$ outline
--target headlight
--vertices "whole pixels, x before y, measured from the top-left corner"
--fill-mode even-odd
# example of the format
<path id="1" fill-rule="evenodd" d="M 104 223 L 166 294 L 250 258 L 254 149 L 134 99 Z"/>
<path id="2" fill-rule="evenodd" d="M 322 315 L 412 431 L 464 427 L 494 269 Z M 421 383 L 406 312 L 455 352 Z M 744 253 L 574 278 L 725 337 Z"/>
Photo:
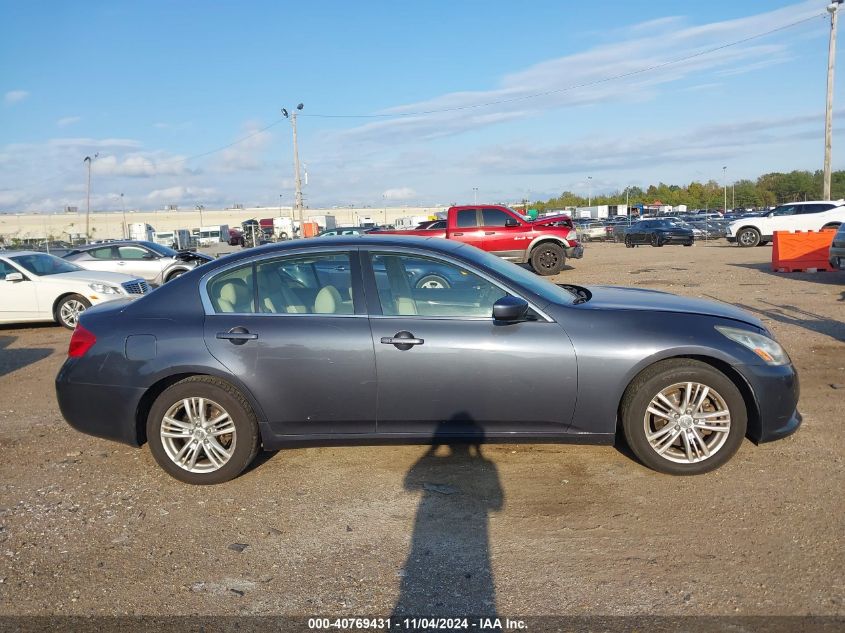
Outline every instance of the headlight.
<path id="1" fill-rule="evenodd" d="M 770 365 L 783 365 L 788 364 L 790 360 L 786 352 L 776 341 L 763 335 L 747 330 L 722 326 L 716 326 L 716 329 L 725 336 L 749 349 Z"/>
<path id="2" fill-rule="evenodd" d="M 95 282 L 88 285 L 94 291 L 103 294 L 107 295 L 112 294 L 120 294 L 120 289 L 114 286 L 109 285 L 103 283 Z"/>

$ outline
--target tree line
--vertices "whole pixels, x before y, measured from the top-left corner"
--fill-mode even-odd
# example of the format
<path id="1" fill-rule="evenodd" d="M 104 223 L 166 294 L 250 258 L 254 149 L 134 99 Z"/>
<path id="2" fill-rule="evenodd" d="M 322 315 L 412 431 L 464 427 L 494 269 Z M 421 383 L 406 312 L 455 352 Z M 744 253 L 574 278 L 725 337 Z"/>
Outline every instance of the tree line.
<path id="1" fill-rule="evenodd" d="M 796 171 L 787 173 L 773 172 L 759 176 L 755 181 L 744 179 L 729 183 L 727 189 L 727 208 L 757 208 L 777 205 L 786 202 L 822 199 L 823 181 L 823 171 Z M 675 206 L 685 204 L 690 209 L 721 209 L 724 205 L 724 185 L 714 180 L 703 182 L 694 181 L 684 186 L 661 183 L 643 188 L 636 186 L 627 187 L 629 204 L 650 204 L 658 200 L 663 204 Z M 588 198 L 566 190 L 559 196 L 548 200 L 531 203 L 529 207 L 541 210 L 587 206 Z M 593 196 L 591 201 L 592 205 L 617 205 L 626 203 L 625 189 L 610 194 Z M 832 199 L 845 198 L 845 171 L 836 171 L 832 173 L 831 186 Z"/>

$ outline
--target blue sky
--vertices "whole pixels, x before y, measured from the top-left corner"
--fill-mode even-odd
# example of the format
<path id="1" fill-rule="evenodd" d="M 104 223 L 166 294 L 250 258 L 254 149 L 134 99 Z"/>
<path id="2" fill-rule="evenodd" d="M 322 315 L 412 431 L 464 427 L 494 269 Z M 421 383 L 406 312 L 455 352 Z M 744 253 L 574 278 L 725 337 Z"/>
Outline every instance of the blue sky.
<path id="1" fill-rule="evenodd" d="M 450 203 L 470 200 L 476 186 L 483 201 L 547 198 L 566 189 L 586 193 L 591 175 L 593 192 L 619 190 L 630 184 L 720 179 L 725 164 L 730 179 L 756 176 L 767 171 L 821 168 L 828 26 L 824 1 L 787 2 L 755 0 L 686 3 L 655 1 L 545 1 L 306 2 L 16 2 L 1 0 L 0 11 L 0 211 L 36 210 L 56 212 L 66 205 L 84 206 L 85 186 L 84 156 L 99 153 L 93 165 L 92 207 L 117 209 L 122 192 L 129 208 L 156 208 L 162 205 L 291 205 L 293 196 L 291 134 L 279 108 L 306 104 L 299 122 L 301 158 L 309 170 L 305 198 L 310 206 Z M 800 24 L 709 53 L 700 53 L 802 20 Z M 325 118 L 317 115 L 412 114 L 377 118 Z M 845 165 L 844 155 L 834 144 L 834 169 Z M 842 89 L 836 90 L 836 110 L 845 112 Z"/>

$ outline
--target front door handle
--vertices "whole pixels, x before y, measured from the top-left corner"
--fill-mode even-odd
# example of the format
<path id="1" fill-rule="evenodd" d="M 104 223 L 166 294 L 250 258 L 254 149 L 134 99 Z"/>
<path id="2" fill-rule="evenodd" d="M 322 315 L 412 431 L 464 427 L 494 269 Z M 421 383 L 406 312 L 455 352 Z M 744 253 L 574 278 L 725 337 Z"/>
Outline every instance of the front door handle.
<path id="1" fill-rule="evenodd" d="M 462 232 L 453 232 L 453 235 L 456 236 L 462 236 L 465 234 Z"/>
<path id="2" fill-rule="evenodd" d="M 401 351 L 405 351 L 410 350 L 413 346 L 424 344 L 424 339 L 414 337 L 414 335 L 407 331 L 400 331 L 392 337 L 381 337 L 381 343 L 393 345 Z"/>
<path id="3" fill-rule="evenodd" d="M 237 345 L 241 345 L 250 340 L 254 340 L 258 339 L 258 334 L 249 332 L 246 328 L 240 327 L 235 327 L 226 332 L 219 332 L 215 335 L 217 339 L 228 340 L 233 344 Z"/>

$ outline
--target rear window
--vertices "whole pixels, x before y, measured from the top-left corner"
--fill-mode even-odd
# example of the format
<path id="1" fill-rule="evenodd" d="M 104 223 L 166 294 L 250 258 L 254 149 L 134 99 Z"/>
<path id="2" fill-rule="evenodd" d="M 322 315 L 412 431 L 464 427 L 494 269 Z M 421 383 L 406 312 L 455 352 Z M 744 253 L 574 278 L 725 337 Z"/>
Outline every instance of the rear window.
<path id="1" fill-rule="evenodd" d="M 477 214 L 475 209 L 469 209 L 457 211 L 456 226 L 464 228 L 477 226 Z"/>

